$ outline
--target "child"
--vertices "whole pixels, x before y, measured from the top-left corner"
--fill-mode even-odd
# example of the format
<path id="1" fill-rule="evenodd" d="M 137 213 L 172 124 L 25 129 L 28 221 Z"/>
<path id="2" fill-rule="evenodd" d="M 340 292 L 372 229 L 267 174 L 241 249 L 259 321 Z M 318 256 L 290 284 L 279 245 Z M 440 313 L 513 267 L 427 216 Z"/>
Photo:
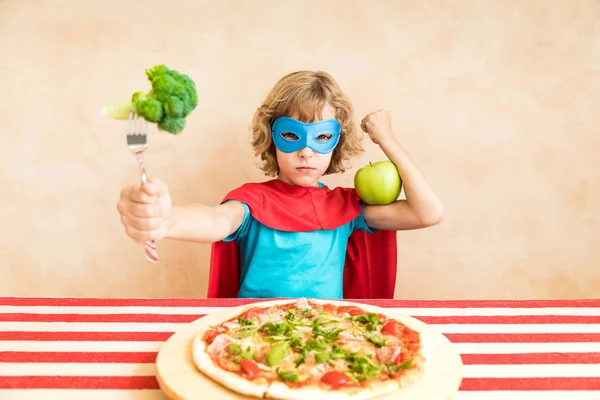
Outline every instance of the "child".
<path id="1" fill-rule="evenodd" d="M 363 151 L 353 123 L 353 107 L 334 79 L 325 72 L 298 71 L 285 76 L 276 84 L 255 113 L 252 124 L 252 147 L 261 160 L 265 174 L 276 178 L 260 183 L 249 183 L 231 191 L 217 207 L 194 204 L 173 208 L 167 186 L 159 180 L 124 188 L 117 207 L 127 234 L 139 243 L 149 240 L 169 239 L 213 243 L 208 297 L 294 298 L 299 297 L 338 299 L 342 298 L 393 297 L 396 268 L 396 231 L 421 228 L 437 224 L 443 215 L 441 202 L 393 135 L 389 112 L 382 110 L 367 114 L 360 126 L 396 166 L 403 181 L 406 198 L 387 205 L 363 205 L 352 188 L 330 189 L 319 181 L 322 176 L 345 171 L 345 162 Z"/>

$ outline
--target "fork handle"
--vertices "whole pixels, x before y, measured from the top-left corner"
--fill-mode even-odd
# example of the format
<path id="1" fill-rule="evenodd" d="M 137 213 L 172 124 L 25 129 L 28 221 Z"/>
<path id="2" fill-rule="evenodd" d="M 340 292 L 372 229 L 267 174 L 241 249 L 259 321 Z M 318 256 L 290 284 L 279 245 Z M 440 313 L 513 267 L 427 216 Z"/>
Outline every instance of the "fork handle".
<path id="1" fill-rule="evenodd" d="M 147 261 L 153 263 L 157 263 L 158 261 L 158 253 L 155 242 L 154 240 L 150 241 L 147 241 L 143 244 Z"/>
<path id="2" fill-rule="evenodd" d="M 138 164 L 140 169 L 141 179 L 141 183 L 146 185 L 147 179 L 145 171 L 143 156 L 139 155 L 137 158 Z"/>
<path id="3" fill-rule="evenodd" d="M 143 244 L 147 261 L 153 263 L 158 263 L 158 253 L 155 241 L 153 240 L 151 241 L 147 241 Z M 139 157 L 138 160 L 139 165 L 141 174 L 141 183 L 144 184 L 147 182 L 147 179 L 143 162 L 143 158 Z"/>

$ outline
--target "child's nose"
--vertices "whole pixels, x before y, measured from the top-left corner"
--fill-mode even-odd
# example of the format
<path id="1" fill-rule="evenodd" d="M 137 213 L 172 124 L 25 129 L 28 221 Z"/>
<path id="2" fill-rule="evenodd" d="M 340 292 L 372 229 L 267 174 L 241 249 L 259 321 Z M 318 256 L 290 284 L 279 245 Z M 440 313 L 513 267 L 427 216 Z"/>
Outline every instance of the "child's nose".
<path id="1" fill-rule="evenodd" d="M 314 151 L 308 147 L 302 148 L 304 149 L 299 150 L 299 156 L 302 158 L 310 158 L 314 155 Z"/>

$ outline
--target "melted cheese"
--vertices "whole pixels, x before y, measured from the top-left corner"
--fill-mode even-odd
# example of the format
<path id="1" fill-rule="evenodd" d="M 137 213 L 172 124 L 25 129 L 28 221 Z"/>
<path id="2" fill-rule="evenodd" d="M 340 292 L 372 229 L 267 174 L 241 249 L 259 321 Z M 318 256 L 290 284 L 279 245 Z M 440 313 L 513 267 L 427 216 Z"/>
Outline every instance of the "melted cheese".
<path id="1" fill-rule="evenodd" d="M 212 343 L 207 347 L 207 353 L 211 356 L 220 356 L 230 344 L 235 343 L 239 343 L 239 341 L 231 337 L 226 334 L 221 334 L 216 336 Z"/>
<path id="2" fill-rule="evenodd" d="M 262 325 L 266 323 L 280 320 L 284 318 L 287 313 L 286 311 L 279 309 L 271 309 L 267 311 L 262 313 L 261 313 L 257 316 L 259 325 Z"/>

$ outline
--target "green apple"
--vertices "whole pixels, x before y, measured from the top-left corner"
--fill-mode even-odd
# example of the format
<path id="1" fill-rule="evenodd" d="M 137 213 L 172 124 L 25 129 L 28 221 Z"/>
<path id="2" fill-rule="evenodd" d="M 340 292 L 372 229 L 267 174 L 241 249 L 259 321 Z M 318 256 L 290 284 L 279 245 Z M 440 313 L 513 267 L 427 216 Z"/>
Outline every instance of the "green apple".
<path id="1" fill-rule="evenodd" d="M 368 164 L 357 171 L 354 178 L 354 184 L 358 195 L 362 201 L 369 205 L 382 204 L 389 204 L 397 200 L 402 187 L 402 182 L 395 164 L 387 160 Z"/>

